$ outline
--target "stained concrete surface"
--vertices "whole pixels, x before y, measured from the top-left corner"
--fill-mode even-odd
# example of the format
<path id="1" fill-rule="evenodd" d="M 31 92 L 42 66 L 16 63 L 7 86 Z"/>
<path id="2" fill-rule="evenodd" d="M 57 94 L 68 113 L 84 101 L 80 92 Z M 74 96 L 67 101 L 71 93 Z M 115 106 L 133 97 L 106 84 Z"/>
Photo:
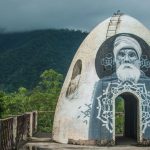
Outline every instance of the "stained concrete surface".
<path id="1" fill-rule="evenodd" d="M 39 142 L 41 143 L 37 142 L 39 143 L 28 143 L 22 148 L 19 150 L 150 150 L 150 147 L 140 147 L 133 145 L 119 145 L 107 147 L 91 146 L 84 146 L 78 145 L 64 144 L 45 142 Z"/>
<path id="2" fill-rule="evenodd" d="M 130 146 L 128 145 L 135 146 L 137 145 L 137 140 L 133 138 L 129 137 L 126 137 L 122 135 L 117 135 L 115 141 L 116 141 L 116 145 L 120 146 L 125 145 L 123 146 L 127 145 Z"/>
<path id="3" fill-rule="evenodd" d="M 137 146 L 136 139 L 129 138 L 125 137 L 122 136 L 124 135 L 116 135 L 116 145 L 114 146 L 108 146 L 110 147 L 104 146 L 106 147 L 98 146 L 85 146 L 79 145 L 65 144 L 55 143 L 51 141 L 53 140 L 45 141 L 44 142 L 45 138 L 50 138 L 51 140 L 51 134 L 49 133 L 41 133 L 37 132 L 39 133 L 35 134 L 36 141 L 33 140 L 24 145 L 23 147 L 18 150 L 150 150 L 150 147 L 141 147 Z M 44 139 L 43 141 L 41 140 Z"/>

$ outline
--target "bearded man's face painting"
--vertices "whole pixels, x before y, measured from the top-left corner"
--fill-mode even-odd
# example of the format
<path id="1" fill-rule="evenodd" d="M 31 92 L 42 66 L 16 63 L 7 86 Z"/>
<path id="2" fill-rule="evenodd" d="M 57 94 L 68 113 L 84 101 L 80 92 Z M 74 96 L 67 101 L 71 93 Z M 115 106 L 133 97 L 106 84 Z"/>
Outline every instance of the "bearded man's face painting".
<path id="1" fill-rule="evenodd" d="M 121 37 L 117 37 L 114 43 L 114 55 L 116 66 L 116 72 L 118 79 L 124 82 L 125 81 L 130 81 L 137 82 L 139 80 L 140 76 L 140 61 L 141 53 L 141 48 L 138 42 L 134 39 L 130 37 L 126 36 L 119 36 Z"/>

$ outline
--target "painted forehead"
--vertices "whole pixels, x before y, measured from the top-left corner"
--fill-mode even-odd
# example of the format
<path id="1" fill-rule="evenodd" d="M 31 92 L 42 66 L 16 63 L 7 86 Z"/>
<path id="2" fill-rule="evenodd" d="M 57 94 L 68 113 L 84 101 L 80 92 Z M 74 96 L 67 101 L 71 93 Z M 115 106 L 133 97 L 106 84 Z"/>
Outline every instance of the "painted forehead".
<path id="1" fill-rule="evenodd" d="M 132 37 L 123 35 L 121 35 L 117 37 L 116 38 L 114 42 L 114 47 L 118 46 L 120 43 L 128 43 L 129 45 L 133 45 L 134 44 L 140 47 L 140 46 L 137 40 Z"/>
<path id="2" fill-rule="evenodd" d="M 139 57 L 140 57 L 142 52 L 141 47 L 137 40 L 134 39 L 134 38 L 126 36 L 120 36 L 116 38 L 114 42 L 114 50 L 113 50 L 115 57 L 121 49 L 132 49 L 136 52 Z"/>
<path id="3" fill-rule="evenodd" d="M 121 53 L 136 53 L 134 54 L 138 55 L 135 49 L 129 47 L 127 48 L 123 48 L 119 50 L 118 55 L 121 51 Z"/>

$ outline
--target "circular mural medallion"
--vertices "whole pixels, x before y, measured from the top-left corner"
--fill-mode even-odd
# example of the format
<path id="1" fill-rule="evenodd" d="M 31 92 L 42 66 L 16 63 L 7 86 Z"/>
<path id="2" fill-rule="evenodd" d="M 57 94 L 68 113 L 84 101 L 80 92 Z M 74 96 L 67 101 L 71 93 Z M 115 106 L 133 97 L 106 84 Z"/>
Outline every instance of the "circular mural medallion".
<path id="1" fill-rule="evenodd" d="M 125 53 L 128 53 L 128 51 L 126 52 L 125 49 L 134 49 L 134 50 L 137 54 L 138 58 L 140 62 L 140 70 L 144 72 L 146 76 L 149 76 L 150 78 L 150 49 L 148 44 L 141 38 L 132 34 L 123 33 L 119 34 L 115 34 L 117 35 L 111 37 L 105 41 L 103 43 L 100 47 L 96 55 L 95 64 L 97 74 L 99 78 L 102 78 L 106 76 L 111 76 L 116 70 L 116 61 L 115 57 L 121 49 Z M 132 56 L 129 58 L 132 59 Z M 122 55 L 124 54 L 119 54 Z"/>

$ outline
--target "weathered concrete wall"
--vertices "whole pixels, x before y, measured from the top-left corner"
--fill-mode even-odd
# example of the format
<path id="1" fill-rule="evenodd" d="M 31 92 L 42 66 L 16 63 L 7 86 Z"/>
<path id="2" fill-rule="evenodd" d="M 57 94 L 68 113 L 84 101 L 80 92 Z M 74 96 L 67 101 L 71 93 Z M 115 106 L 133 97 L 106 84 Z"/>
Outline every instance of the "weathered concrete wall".
<path id="1" fill-rule="evenodd" d="M 115 98 L 119 95 L 124 92 L 128 92 L 132 93 L 137 96 L 139 108 L 139 122 L 137 122 L 142 124 L 139 128 L 139 135 L 138 140 L 142 141 L 143 138 L 146 139 L 150 138 L 149 135 L 150 130 L 146 127 L 148 126 L 150 117 L 146 117 L 147 121 L 143 120 L 143 115 L 149 115 L 149 110 L 146 110 L 144 102 L 149 104 L 149 97 L 143 98 L 142 96 L 148 93 L 149 89 L 148 85 L 150 73 L 149 68 L 150 68 L 149 61 L 150 53 L 149 49 L 150 39 L 150 31 L 147 29 L 139 22 L 135 19 L 126 15 L 121 15 L 115 31 L 115 35 L 107 39 L 106 38 L 107 32 L 110 25 L 110 18 L 101 23 L 94 29 L 91 32 L 86 38 L 80 46 L 71 64 L 60 94 L 55 114 L 54 124 L 53 131 L 53 140 L 63 143 L 68 143 L 69 139 L 77 141 L 80 140 L 82 141 L 91 140 L 105 141 L 105 145 L 107 142 L 112 143 L 115 141 Z M 113 58 L 118 54 L 119 50 L 115 50 L 115 54 L 114 54 L 115 43 L 120 42 L 123 38 L 123 44 L 120 44 L 122 49 L 122 45 L 129 46 L 124 49 L 129 49 L 124 53 L 129 57 L 128 53 L 135 51 L 135 57 L 138 60 L 128 63 L 133 64 L 143 73 L 142 75 L 139 72 L 139 77 L 134 77 L 127 75 L 126 80 L 123 81 L 121 77 L 118 77 L 117 72 L 117 68 L 116 66 L 118 59 Z M 140 87 L 142 83 L 147 87 L 146 91 L 140 91 L 140 94 L 134 90 L 137 88 L 140 90 L 146 90 Z M 110 87 L 111 87 L 118 90 L 115 94 Z M 143 64 L 138 65 L 141 59 Z M 109 100 L 106 99 L 110 93 L 110 96 Z M 120 92 L 119 86 L 123 89 Z M 143 74 L 147 77 L 143 78 Z M 131 89 L 134 85 L 135 89 Z M 135 78 L 135 80 L 129 80 L 131 79 Z M 128 45 L 131 43 L 131 47 Z M 144 71 L 146 67 L 147 71 Z M 115 40 L 118 38 L 118 41 Z M 108 107 L 110 108 L 103 108 Z"/>

